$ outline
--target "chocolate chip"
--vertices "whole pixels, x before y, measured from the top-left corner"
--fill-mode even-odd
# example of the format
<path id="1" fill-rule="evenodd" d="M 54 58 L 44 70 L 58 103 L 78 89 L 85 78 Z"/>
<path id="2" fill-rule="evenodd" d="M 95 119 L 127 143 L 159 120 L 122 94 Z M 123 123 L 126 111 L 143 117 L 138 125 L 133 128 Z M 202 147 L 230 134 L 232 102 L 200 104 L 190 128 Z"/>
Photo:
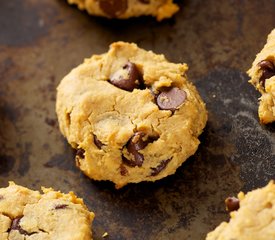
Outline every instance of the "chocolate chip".
<path id="1" fill-rule="evenodd" d="M 58 204 L 53 208 L 57 210 L 60 209 L 64 209 L 68 207 L 68 205 L 66 204 Z"/>
<path id="2" fill-rule="evenodd" d="M 132 91 L 136 88 L 142 88 L 143 82 L 141 79 L 140 73 L 139 72 L 135 64 L 130 62 L 129 62 L 126 64 L 120 69 L 113 74 L 110 79 L 110 83 L 114 85 L 119 88 L 124 89 L 122 90 Z"/>
<path id="3" fill-rule="evenodd" d="M 174 111 L 185 101 L 187 96 L 185 91 L 175 87 L 174 87 L 167 90 L 163 91 L 158 95 L 157 100 L 157 104 L 161 110 L 169 110 Z"/>
<path id="4" fill-rule="evenodd" d="M 275 72 L 273 73 L 268 70 L 263 70 L 262 75 L 259 80 L 259 82 L 263 87 L 264 89 L 265 87 L 265 83 L 266 79 L 268 79 L 275 75 Z"/>
<path id="5" fill-rule="evenodd" d="M 130 154 L 133 155 L 134 159 L 135 160 L 130 160 L 122 156 L 122 159 L 125 164 L 131 167 L 135 167 L 136 166 L 141 167 L 144 161 L 144 156 L 138 151 L 144 149 L 148 144 L 156 140 L 156 138 L 154 137 L 148 137 L 147 140 L 143 140 L 143 138 L 145 135 L 145 133 L 141 132 L 136 132 L 130 139 L 127 143 L 126 146 L 127 149 Z"/>
<path id="6" fill-rule="evenodd" d="M 84 153 L 85 155 L 85 150 L 81 148 L 78 148 L 76 152 L 76 154 L 79 158 L 84 159 L 85 158 Z"/>
<path id="7" fill-rule="evenodd" d="M 136 157 L 134 160 L 130 160 L 125 157 L 122 155 L 122 162 L 126 165 L 130 167 L 133 167 L 140 166 L 138 167 L 142 166 L 144 159 L 143 155 L 141 154 L 139 155 L 141 155 L 140 159 L 137 160 Z"/>
<path id="8" fill-rule="evenodd" d="M 149 4 L 150 2 L 150 0 L 140 0 L 138 1 L 144 4 Z"/>
<path id="9" fill-rule="evenodd" d="M 18 218 L 13 219 L 12 224 L 10 229 L 13 230 L 18 230 L 20 234 L 26 235 L 30 235 L 27 231 L 23 230 L 20 225 L 20 221 L 22 217 L 18 217 Z"/>
<path id="10" fill-rule="evenodd" d="M 122 164 L 120 166 L 120 173 L 122 176 L 126 176 L 128 173 L 128 171 L 126 167 Z"/>
<path id="11" fill-rule="evenodd" d="M 151 176 L 155 176 L 159 174 L 161 171 L 165 169 L 168 164 L 171 160 L 172 159 L 167 159 L 169 160 L 164 160 L 160 162 L 160 163 L 157 167 L 153 168 L 151 168 L 152 172 L 151 171 Z"/>
<path id="12" fill-rule="evenodd" d="M 128 6 L 128 0 L 99 0 L 99 5 L 103 12 L 104 12 L 111 17 L 117 17 L 121 15 L 127 10 Z"/>
<path id="13" fill-rule="evenodd" d="M 0 196 L 0 200 L 4 199 L 4 198 L 1 194 Z"/>
<path id="14" fill-rule="evenodd" d="M 275 71 L 275 67 L 272 62 L 267 60 L 262 60 L 264 61 L 260 61 L 258 64 L 258 66 L 262 69 L 268 69 L 272 71 Z"/>
<path id="15" fill-rule="evenodd" d="M 239 199 L 235 197 L 228 197 L 225 201 L 226 206 L 226 210 L 229 211 L 229 212 L 238 210 L 240 206 L 239 203 Z"/>
<path id="16" fill-rule="evenodd" d="M 100 149 L 103 148 L 101 147 L 105 145 L 98 139 L 96 135 L 94 135 L 94 142 L 96 146 Z"/>
<path id="17" fill-rule="evenodd" d="M 265 83 L 266 79 L 268 79 L 275 75 L 275 67 L 273 63 L 272 62 L 267 60 L 264 60 L 260 62 L 259 61 L 258 65 L 262 71 L 262 74 L 259 80 L 259 82 L 263 87 L 264 89 L 265 87 Z"/>

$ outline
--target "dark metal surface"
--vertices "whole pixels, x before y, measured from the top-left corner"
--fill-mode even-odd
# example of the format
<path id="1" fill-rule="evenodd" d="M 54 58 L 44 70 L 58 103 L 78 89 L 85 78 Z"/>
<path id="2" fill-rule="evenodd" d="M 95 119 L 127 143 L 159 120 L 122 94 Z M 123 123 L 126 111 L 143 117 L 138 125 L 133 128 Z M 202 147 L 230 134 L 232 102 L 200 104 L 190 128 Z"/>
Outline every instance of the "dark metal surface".
<path id="1" fill-rule="evenodd" d="M 18 184 L 37 189 L 41 186 L 50 186 L 65 192 L 72 190 L 82 197 L 90 208 L 96 213 L 93 230 L 95 239 L 101 239 L 101 235 L 107 230 L 110 239 L 201 239 L 220 222 L 227 219 L 223 201 L 229 195 L 235 194 L 241 190 L 246 191 L 265 184 L 275 176 L 275 125 L 261 126 L 258 121 L 257 112 L 257 93 L 247 82 L 248 78 L 245 73 L 250 66 L 256 54 L 262 47 L 266 40 L 266 36 L 275 26 L 275 1 L 244 0 L 218 1 L 189 0 L 180 3 L 181 11 L 172 19 L 157 23 L 154 19 L 147 17 L 125 21 L 112 21 L 91 17 L 62 1 L 12 0 L 14 1 L 0 1 L 0 187 L 7 186 L 7 180 L 13 180 Z M 74 153 L 60 134 L 55 113 L 55 89 L 64 75 L 92 54 L 106 52 L 110 43 L 118 40 L 136 42 L 141 47 L 165 54 L 171 61 L 189 63 L 189 77 L 195 83 L 207 105 L 209 112 L 209 120 L 204 133 L 201 137 L 201 144 L 197 153 L 184 164 L 174 175 L 155 183 L 144 183 L 128 186 L 116 191 L 111 183 L 95 182 L 88 179 L 74 166 Z"/>

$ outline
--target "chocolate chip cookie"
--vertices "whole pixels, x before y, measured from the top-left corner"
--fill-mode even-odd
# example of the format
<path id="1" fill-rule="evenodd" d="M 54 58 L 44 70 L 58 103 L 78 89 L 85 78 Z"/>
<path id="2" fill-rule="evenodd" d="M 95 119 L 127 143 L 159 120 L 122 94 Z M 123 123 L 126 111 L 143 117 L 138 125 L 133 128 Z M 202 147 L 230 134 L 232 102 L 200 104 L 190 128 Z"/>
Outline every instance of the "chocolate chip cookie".
<path id="1" fill-rule="evenodd" d="M 177 64 L 168 62 L 163 55 L 158 55 L 150 51 L 145 51 L 133 43 L 117 42 L 111 45 L 109 51 L 101 55 L 95 55 L 73 70 L 63 79 L 57 89 L 57 97 L 56 110 L 61 131 L 71 145 L 76 151 L 76 165 L 88 176 L 96 180 L 109 180 L 115 182 L 117 189 L 129 183 L 137 183 L 143 181 L 154 181 L 174 173 L 179 166 L 190 156 L 194 154 L 198 147 L 199 143 L 198 137 L 202 132 L 207 120 L 207 112 L 205 106 L 194 85 L 186 79 L 187 64 Z"/>
<path id="2" fill-rule="evenodd" d="M 250 83 L 254 85 L 255 87 L 262 95 L 260 99 L 259 111 L 258 112 L 261 123 L 265 124 L 270 123 L 275 121 L 275 28 L 269 35 L 266 44 L 260 53 L 256 57 L 254 61 L 250 70 L 248 70 L 248 73 L 251 78 Z"/>
<path id="3" fill-rule="evenodd" d="M 94 214 L 88 210 L 84 204 L 82 199 L 78 198 L 74 193 L 63 194 L 50 188 L 42 188 L 43 194 L 37 191 L 34 191 L 10 182 L 9 186 L 5 188 L 0 188 L 0 239 L 3 240 L 32 240 L 30 239 L 48 240 L 52 239 L 59 240 L 77 240 L 82 239 L 91 240 L 92 235 L 90 226 L 94 216 Z"/>
<path id="4" fill-rule="evenodd" d="M 71 4 L 77 4 L 78 8 L 82 10 L 86 9 L 89 14 L 99 16 L 103 16 L 108 18 L 112 18 L 125 19 L 132 17 L 137 17 L 143 15 L 151 15 L 157 18 L 159 21 L 165 18 L 169 18 L 170 17 L 179 10 L 179 7 L 173 3 L 173 0 L 67 0 Z"/>
<path id="5" fill-rule="evenodd" d="M 247 193 L 246 195 L 242 192 L 238 194 L 238 198 L 230 198 L 226 200 L 227 208 L 231 212 L 230 214 L 231 218 L 229 222 L 223 222 L 212 232 L 207 235 L 206 240 L 234 240 L 232 239 L 241 240 L 274 240 L 275 238 L 275 183 L 271 181 L 268 185 L 262 188 L 258 189 L 252 191 Z"/>

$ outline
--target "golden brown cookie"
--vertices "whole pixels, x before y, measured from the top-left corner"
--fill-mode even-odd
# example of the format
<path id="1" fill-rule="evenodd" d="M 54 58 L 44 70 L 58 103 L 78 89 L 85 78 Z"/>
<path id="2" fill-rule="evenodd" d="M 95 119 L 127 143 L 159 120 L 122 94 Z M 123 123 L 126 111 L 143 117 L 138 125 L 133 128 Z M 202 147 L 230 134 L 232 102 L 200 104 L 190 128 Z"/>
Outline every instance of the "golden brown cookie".
<path id="1" fill-rule="evenodd" d="M 137 17 L 143 15 L 151 15 L 157 18 L 159 21 L 165 18 L 169 18 L 170 17 L 179 10 L 179 7 L 173 3 L 173 0 L 67 0 L 71 4 L 76 4 L 80 10 L 86 9 L 89 14 L 99 16 L 110 18 L 126 19 L 132 17 Z"/>
<path id="2" fill-rule="evenodd" d="M 260 99 L 259 111 L 258 112 L 261 123 L 265 124 L 270 123 L 275 121 L 275 29 L 269 34 L 266 45 L 256 57 L 254 61 L 250 70 L 248 70 L 248 73 L 251 78 L 249 82 L 255 86 L 255 87 L 262 95 Z"/>
<path id="3" fill-rule="evenodd" d="M 231 218 L 229 222 L 223 222 L 212 232 L 207 235 L 206 240 L 234 240 L 232 239 L 241 240 L 275 240 L 275 185 L 272 180 L 268 185 L 262 188 L 258 189 L 252 191 L 247 193 L 246 195 L 242 192 L 238 194 L 238 199 L 232 198 L 227 199 L 227 209 L 232 211 L 230 214 Z"/>
<path id="4" fill-rule="evenodd" d="M 86 240 L 91 240 L 92 235 L 91 230 L 91 223 L 95 215 L 87 209 L 82 199 L 78 198 L 73 192 L 66 194 L 56 191 L 50 188 L 42 188 L 43 194 L 37 191 L 34 191 L 10 182 L 9 186 L 5 188 L 0 188 L 0 240 L 49 240 L 53 239 L 58 240 L 77 240 L 81 239 Z"/>
<path id="5" fill-rule="evenodd" d="M 131 43 L 118 42 L 112 44 L 108 52 L 101 55 L 95 55 L 73 70 L 63 79 L 58 87 L 56 109 L 61 131 L 73 148 L 77 149 L 76 164 L 88 176 L 96 180 L 109 180 L 115 182 L 117 189 L 129 183 L 137 183 L 143 181 L 154 181 L 174 173 L 179 166 L 190 156 L 194 154 L 198 147 L 199 143 L 198 137 L 201 133 L 207 121 L 207 114 L 205 106 L 194 85 L 189 82 L 186 77 L 187 65 L 168 62 L 163 55 L 158 55 L 150 51 L 146 51 Z"/>

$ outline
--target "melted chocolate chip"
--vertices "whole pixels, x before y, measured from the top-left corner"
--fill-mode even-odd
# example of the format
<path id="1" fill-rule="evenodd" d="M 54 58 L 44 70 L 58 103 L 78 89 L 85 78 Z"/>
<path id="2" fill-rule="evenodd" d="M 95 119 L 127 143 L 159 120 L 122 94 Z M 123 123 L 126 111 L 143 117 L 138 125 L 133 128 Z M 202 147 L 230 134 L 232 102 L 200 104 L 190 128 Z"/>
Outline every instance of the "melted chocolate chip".
<path id="1" fill-rule="evenodd" d="M 264 89 L 265 87 L 265 83 L 266 79 L 268 79 L 275 75 L 275 67 L 273 63 L 272 62 L 267 60 L 264 60 L 260 62 L 259 61 L 258 65 L 262 71 L 262 74 L 259 80 L 259 82 L 263 87 Z"/>
<path id="2" fill-rule="evenodd" d="M 144 4 L 149 4 L 150 2 L 150 0 L 137 0 L 140 2 Z"/>
<path id="3" fill-rule="evenodd" d="M 128 171 L 126 167 L 122 164 L 120 166 L 120 173 L 122 176 L 126 176 L 128 173 Z"/>
<path id="4" fill-rule="evenodd" d="M 137 156 L 134 156 L 135 159 L 134 160 L 130 160 L 125 157 L 122 154 L 122 162 L 126 165 L 130 167 L 142 166 L 144 160 L 144 156 L 141 154 L 140 153 L 140 158 L 136 159 L 135 157 Z"/>
<path id="5" fill-rule="evenodd" d="M 148 144 L 156 140 L 156 138 L 150 137 L 148 137 L 148 139 L 144 141 L 143 138 L 145 135 L 145 133 L 141 132 L 136 132 L 131 138 L 126 145 L 126 147 L 128 151 L 134 158 L 134 160 L 130 160 L 126 158 L 123 155 L 122 158 L 123 162 L 127 165 L 133 167 L 137 166 L 141 167 L 144 161 L 144 156 L 138 151 L 144 149 Z"/>
<path id="6" fill-rule="evenodd" d="M 0 196 L 0 200 L 4 199 L 4 198 L 1 194 Z"/>
<path id="7" fill-rule="evenodd" d="M 85 155 L 85 150 L 81 148 L 78 148 L 76 152 L 76 154 L 79 158 L 84 159 L 85 158 L 84 153 Z"/>
<path id="8" fill-rule="evenodd" d="M 160 163 L 157 167 L 153 168 L 151 168 L 152 172 L 151 171 L 151 176 L 155 176 L 157 175 L 166 168 L 166 167 L 171 160 L 172 159 L 167 159 L 169 160 L 164 160 L 160 162 Z"/>
<path id="9" fill-rule="evenodd" d="M 130 163 L 126 161 L 127 164 L 133 167 L 136 166 L 142 166 L 144 160 L 144 156 L 140 153 L 137 151 L 144 149 L 148 143 L 145 142 L 147 141 L 143 141 L 142 137 L 143 137 L 146 135 L 142 132 L 138 132 L 134 134 L 134 135 L 128 142 L 126 146 L 127 149 L 129 153 L 133 155 L 135 161 L 130 161 Z"/>
<path id="10" fill-rule="evenodd" d="M 275 71 L 275 67 L 272 62 L 267 60 L 264 60 L 260 62 L 259 61 L 258 66 L 262 69 L 267 69 L 273 71 Z"/>
<path id="11" fill-rule="evenodd" d="M 18 218 L 13 219 L 12 224 L 10 230 L 18 230 L 20 234 L 26 235 L 30 235 L 27 231 L 23 230 L 20 225 L 20 221 L 22 217 L 18 217 Z"/>
<path id="12" fill-rule="evenodd" d="M 121 15 L 127 10 L 128 6 L 128 0 L 99 0 L 99 5 L 103 12 L 104 12 L 111 17 L 117 17 Z"/>
<path id="13" fill-rule="evenodd" d="M 229 212 L 238 210 L 240 206 L 239 205 L 239 199 L 235 197 L 228 197 L 225 201 L 226 206 L 226 210 L 229 211 Z"/>
<path id="14" fill-rule="evenodd" d="M 68 207 L 68 205 L 66 204 L 58 204 L 53 208 L 57 210 L 60 209 L 64 209 Z"/>
<path id="15" fill-rule="evenodd" d="M 96 146 L 100 149 L 103 148 L 101 147 L 105 145 L 98 139 L 96 135 L 94 135 L 94 142 Z"/>
<path id="16" fill-rule="evenodd" d="M 157 100 L 157 104 L 161 110 L 169 110 L 174 111 L 185 101 L 187 96 L 185 91 L 175 87 L 174 87 L 164 91 L 163 91 L 158 95 Z"/>
<path id="17" fill-rule="evenodd" d="M 120 69 L 113 74 L 110 79 L 110 83 L 116 86 L 117 87 L 127 91 L 132 91 L 136 88 L 142 88 L 143 82 L 141 79 L 140 74 L 135 64 L 130 62 L 129 62 L 126 64 Z"/>

